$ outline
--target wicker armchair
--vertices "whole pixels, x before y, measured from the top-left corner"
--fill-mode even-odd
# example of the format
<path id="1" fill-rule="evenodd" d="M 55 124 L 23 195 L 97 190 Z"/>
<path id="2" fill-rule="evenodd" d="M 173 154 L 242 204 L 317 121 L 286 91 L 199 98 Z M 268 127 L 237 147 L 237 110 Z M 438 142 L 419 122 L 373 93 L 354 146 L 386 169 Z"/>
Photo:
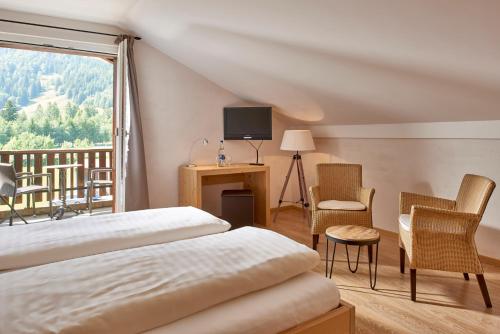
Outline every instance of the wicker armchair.
<path id="1" fill-rule="evenodd" d="M 319 235 L 324 233 L 328 227 L 336 225 L 358 225 L 372 228 L 372 203 L 375 190 L 371 188 L 362 188 L 362 166 L 355 164 L 325 163 L 317 165 L 318 185 L 310 187 L 312 219 L 311 233 L 313 237 L 313 249 L 317 250 L 317 244 L 319 240 Z M 371 250 L 369 247 L 369 255 L 371 259 Z"/>
<path id="2" fill-rule="evenodd" d="M 490 197 L 495 187 L 495 182 L 485 177 L 467 174 L 464 177 L 456 200 L 451 200 L 402 192 L 400 196 L 400 211 L 399 222 L 400 244 L 400 271 L 404 274 L 405 258 L 405 251 L 408 256 L 411 276 L 411 300 L 416 301 L 416 269 L 429 269 L 463 273 L 465 279 L 469 280 L 468 273 L 475 273 L 486 305 L 491 308 L 491 302 L 483 275 L 483 270 L 478 255 L 474 238 L 476 230 L 480 222 Z"/>

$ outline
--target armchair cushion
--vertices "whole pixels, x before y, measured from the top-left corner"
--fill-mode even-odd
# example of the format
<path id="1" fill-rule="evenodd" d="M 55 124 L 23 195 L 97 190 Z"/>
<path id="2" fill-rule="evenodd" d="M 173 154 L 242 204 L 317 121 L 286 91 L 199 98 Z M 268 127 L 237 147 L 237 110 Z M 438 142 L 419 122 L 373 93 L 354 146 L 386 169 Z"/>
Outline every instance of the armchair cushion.
<path id="1" fill-rule="evenodd" d="M 410 214 L 401 214 L 399 217 L 399 221 L 400 227 L 406 231 L 410 231 L 411 218 Z"/>
<path id="2" fill-rule="evenodd" d="M 326 201 L 322 201 L 317 204 L 318 209 L 327 210 L 336 210 L 357 211 L 362 211 L 366 210 L 366 206 L 360 202 L 354 201 L 344 201 L 332 200 L 328 200 Z"/>

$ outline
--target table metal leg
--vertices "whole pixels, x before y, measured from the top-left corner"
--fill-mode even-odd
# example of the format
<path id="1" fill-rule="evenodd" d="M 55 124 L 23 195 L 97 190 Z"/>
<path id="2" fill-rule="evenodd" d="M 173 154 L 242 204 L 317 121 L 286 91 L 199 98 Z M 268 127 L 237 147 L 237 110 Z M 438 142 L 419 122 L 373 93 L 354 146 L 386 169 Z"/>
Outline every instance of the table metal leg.
<path id="1" fill-rule="evenodd" d="M 64 169 L 60 169 L 59 172 L 59 181 L 60 191 L 59 198 L 61 202 L 61 203 L 60 207 L 56 210 L 56 220 L 59 220 L 63 218 L 65 212 L 66 202 L 66 174 Z"/>
<path id="2" fill-rule="evenodd" d="M 359 260 L 360 250 L 361 246 L 358 246 L 358 251 L 356 263 L 356 267 L 353 269 L 351 269 L 350 260 L 348 250 L 348 246 L 347 244 L 345 245 L 346 249 L 346 253 L 348 264 L 349 269 L 352 273 L 356 273 L 357 270 L 359 265 Z"/>
<path id="3" fill-rule="evenodd" d="M 62 198 L 61 197 L 62 202 L 62 206 L 65 207 L 66 205 L 66 171 L 65 169 L 61 169 L 59 173 L 60 179 L 61 190 L 61 194 Z"/>
<path id="4" fill-rule="evenodd" d="M 377 276 L 378 262 L 379 244 L 377 242 L 376 246 L 376 250 L 375 265 L 374 278 L 372 283 L 372 274 L 371 265 L 370 261 L 369 264 L 368 262 L 369 268 L 370 286 L 372 290 L 374 290 L 376 285 Z"/>
<path id="5" fill-rule="evenodd" d="M 336 250 L 336 242 L 333 242 L 334 246 L 333 247 L 333 251 L 331 265 L 330 269 L 329 278 L 331 279 L 334 263 L 335 254 Z"/>
<path id="6" fill-rule="evenodd" d="M 329 250 L 328 248 L 329 244 L 329 240 L 330 239 L 326 238 L 326 249 L 325 258 L 326 256 L 325 261 L 325 277 L 328 277 L 328 264 Z"/>

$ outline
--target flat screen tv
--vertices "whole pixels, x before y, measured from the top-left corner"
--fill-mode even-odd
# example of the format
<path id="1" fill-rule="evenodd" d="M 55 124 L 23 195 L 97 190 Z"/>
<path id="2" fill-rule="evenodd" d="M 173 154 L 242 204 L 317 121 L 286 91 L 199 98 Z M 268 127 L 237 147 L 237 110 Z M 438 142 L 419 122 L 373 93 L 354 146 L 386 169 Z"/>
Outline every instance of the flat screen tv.
<path id="1" fill-rule="evenodd" d="M 224 140 L 272 140 L 272 107 L 224 107 Z"/>

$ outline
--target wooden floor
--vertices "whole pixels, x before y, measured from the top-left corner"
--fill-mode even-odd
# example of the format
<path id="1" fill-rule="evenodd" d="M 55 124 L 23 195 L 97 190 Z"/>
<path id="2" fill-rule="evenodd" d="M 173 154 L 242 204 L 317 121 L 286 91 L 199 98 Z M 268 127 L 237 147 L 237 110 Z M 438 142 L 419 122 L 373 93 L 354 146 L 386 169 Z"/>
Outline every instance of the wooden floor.
<path id="1" fill-rule="evenodd" d="M 410 301 L 410 277 L 408 267 L 405 274 L 399 273 L 399 251 L 397 237 L 390 233 L 381 232 L 381 236 L 378 277 L 376 291 L 369 289 L 369 283 L 366 246 L 362 251 L 360 258 L 360 269 L 354 274 L 348 271 L 344 247 L 337 246 L 336 260 L 332 277 L 341 291 L 341 298 L 356 306 L 356 325 L 357 333 L 478 333 L 500 333 L 500 267 L 491 263 L 483 263 L 486 280 L 493 306 L 490 310 L 485 307 L 475 276 L 471 275 L 470 281 L 465 281 L 461 274 L 424 270 L 417 271 L 417 302 Z M 311 241 L 308 225 L 299 210 L 288 209 L 280 212 L 278 219 L 270 228 L 310 247 Z M 314 271 L 325 274 L 325 241 L 322 235 L 318 248 L 323 262 Z M 352 248 L 349 253 L 355 262 L 356 249 Z"/>

